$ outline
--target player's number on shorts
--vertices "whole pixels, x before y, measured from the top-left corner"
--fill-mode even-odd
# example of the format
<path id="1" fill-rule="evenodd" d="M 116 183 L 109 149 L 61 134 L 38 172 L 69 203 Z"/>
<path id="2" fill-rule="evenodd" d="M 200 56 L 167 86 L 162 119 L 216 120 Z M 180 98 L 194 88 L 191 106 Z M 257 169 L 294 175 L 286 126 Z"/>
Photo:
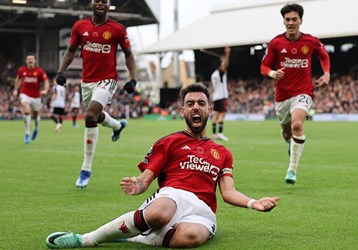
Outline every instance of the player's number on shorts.
<path id="1" fill-rule="evenodd" d="M 301 95 L 299 98 L 299 102 L 309 104 L 307 105 L 311 105 L 311 99 L 307 97 L 309 96 L 305 95 Z"/>
<path id="2" fill-rule="evenodd" d="M 117 88 L 117 81 L 113 79 L 104 79 L 106 80 L 102 80 L 97 83 L 97 87 L 103 88 L 108 90 L 109 92 L 113 93 Z"/>

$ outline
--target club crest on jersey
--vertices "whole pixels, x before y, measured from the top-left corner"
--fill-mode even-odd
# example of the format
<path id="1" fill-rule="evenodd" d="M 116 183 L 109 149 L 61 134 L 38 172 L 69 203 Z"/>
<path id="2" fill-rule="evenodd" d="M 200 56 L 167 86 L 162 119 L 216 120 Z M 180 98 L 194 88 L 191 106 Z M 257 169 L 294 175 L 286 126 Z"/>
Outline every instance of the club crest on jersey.
<path id="1" fill-rule="evenodd" d="M 103 33 L 103 37 L 105 40 L 109 40 L 111 37 L 112 36 L 110 32 L 108 31 L 107 31 Z"/>
<path id="2" fill-rule="evenodd" d="M 219 154 L 215 149 L 211 149 L 211 154 L 214 158 L 218 160 L 219 158 L 220 160 L 220 155 Z"/>
<path id="3" fill-rule="evenodd" d="M 309 48 L 307 46 L 303 46 L 301 49 L 301 52 L 304 54 L 308 54 L 309 52 Z"/>

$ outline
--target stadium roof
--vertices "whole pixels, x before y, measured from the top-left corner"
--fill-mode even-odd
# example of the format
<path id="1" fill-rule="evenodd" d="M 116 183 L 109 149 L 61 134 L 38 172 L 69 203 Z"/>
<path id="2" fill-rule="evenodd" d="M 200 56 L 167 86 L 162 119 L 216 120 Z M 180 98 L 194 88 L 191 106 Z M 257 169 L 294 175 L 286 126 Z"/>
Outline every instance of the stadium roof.
<path id="1" fill-rule="evenodd" d="M 227 46 L 235 46 L 266 43 L 270 41 L 273 37 L 285 31 L 280 10 L 287 1 L 251 1 L 222 5 L 214 8 L 208 16 L 182 29 L 152 45 L 142 50 L 141 53 L 154 53 L 168 51 L 179 51 L 189 49 L 204 49 L 217 48 Z M 358 36 L 357 16 L 358 4 L 358 0 L 299 0 L 294 2 L 301 3 L 304 8 L 303 24 L 301 26 L 301 31 L 305 33 L 309 33 L 321 39 L 328 38 L 351 36 Z"/>
<path id="2" fill-rule="evenodd" d="M 20 1 L 18 0 L 0 0 L 0 32 L 35 33 L 39 28 L 44 29 L 59 29 L 65 27 L 71 27 L 75 21 L 83 17 L 92 15 L 92 11 L 88 7 L 90 0 L 21 0 L 24 4 L 15 4 L 14 1 Z M 128 27 L 149 24 L 155 24 L 159 22 L 145 0 L 127 0 L 125 1 L 113 0 L 112 4 L 115 10 L 109 12 L 109 16 L 115 19 Z"/>

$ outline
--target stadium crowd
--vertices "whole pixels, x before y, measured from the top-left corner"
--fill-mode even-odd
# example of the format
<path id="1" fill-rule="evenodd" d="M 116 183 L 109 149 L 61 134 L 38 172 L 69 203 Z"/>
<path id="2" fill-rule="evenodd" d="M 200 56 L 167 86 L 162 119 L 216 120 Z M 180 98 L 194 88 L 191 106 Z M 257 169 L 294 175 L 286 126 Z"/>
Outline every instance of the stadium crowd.
<path id="1" fill-rule="evenodd" d="M 275 84 L 274 80 L 267 78 L 259 79 L 251 78 L 253 79 L 234 81 L 230 81 L 229 86 L 229 91 L 230 95 L 229 102 L 229 113 L 256 114 L 264 114 L 267 116 L 274 116 L 274 84 Z M 342 75 L 336 75 L 332 74 L 329 86 L 327 88 L 315 90 L 314 107 L 315 113 L 324 113 L 349 114 L 358 113 L 358 74 Z"/>
<path id="2" fill-rule="evenodd" d="M 230 95 L 228 103 L 229 108 L 228 113 L 252 114 L 263 114 L 268 117 L 275 117 L 274 102 L 274 80 L 267 78 L 253 77 L 249 79 L 229 80 L 228 86 Z M 315 113 L 358 114 L 358 74 L 354 74 L 344 75 L 332 74 L 330 83 L 327 88 L 315 91 L 315 104 L 314 109 Z M 122 94 L 118 91 L 114 96 L 110 105 L 106 108 L 109 113 L 118 118 L 122 118 L 128 115 L 132 118 L 137 118 L 142 117 L 146 114 L 160 114 L 164 115 L 171 114 L 175 117 L 177 113 L 178 106 L 177 102 L 172 103 L 169 107 L 164 109 L 159 107 L 159 101 L 154 103 L 149 100 L 148 94 L 139 89 L 133 95 Z M 10 57 L 5 60 L 0 60 L 0 119 L 7 120 L 18 119 L 22 117 L 19 99 L 14 99 L 12 95 L 13 87 L 13 81 L 16 75 L 16 70 L 17 66 Z M 51 113 L 50 103 L 51 97 L 51 90 L 43 101 L 42 118 L 51 118 Z M 69 114 L 71 98 L 73 94 L 73 85 L 67 84 L 67 98 L 65 109 Z M 83 116 L 84 108 L 80 108 L 79 117 Z M 0 58 L 7 58 L 2 56 L 0 54 Z M 204 83 L 210 86 L 209 82 Z"/>

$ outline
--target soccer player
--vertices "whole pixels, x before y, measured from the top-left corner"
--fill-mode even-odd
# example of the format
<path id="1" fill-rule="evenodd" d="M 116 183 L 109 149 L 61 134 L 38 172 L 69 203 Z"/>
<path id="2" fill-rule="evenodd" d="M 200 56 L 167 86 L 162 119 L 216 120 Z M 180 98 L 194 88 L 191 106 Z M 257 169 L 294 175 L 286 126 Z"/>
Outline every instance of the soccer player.
<path id="1" fill-rule="evenodd" d="M 227 100 L 229 96 L 228 92 L 227 79 L 227 69 L 229 65 L 230 53 L 231 49 L 227 46 L 224 51 L 225 51 L 225 55 L 223 61 L 220 61 L 211 76 L 211 80 L 213 88 L 213 97 L 214 107 L 213 105 L 214 111 L 212 117 L 212 138 L 226 141 L 230 140 L 223 134 L 224 126 L 224 120 L 227 110 Z"/>
<path id="2" fill-rule="evenodd" d="M 74 89 L 71 99 L 71 108 L 72 122 L 73 128 L 78 128 L 79 126 L 77 123 L 77 116 L 79 112 L 81 101 L 80 86 L 75 84 Z"/>
<path id="3" fill-rule="evenodd" d="M 63 122 L 63 118 L 65 114 L 66 93 L 66 89 L 65 87 L 54 82 L 54 85 L 52 89 L 53 95 L 52 93 L 50 106 L 52 110 L 52 118 L 54 121 L 56 125 L 55 130 L 56 133 L 60 133 L 62 128 Z"/>
<path id="4" fill-rule="evenodd" d="M 182 89 L 180 94 L 182 103 L 180 113 L 186 122 L 186 129 L 168 135 L 155 142 L 138 166 L 142 173 L 137 177 L 123 177 L 120 183 L 122 190 L 129 195 L 138 195 L 145 192 L 154 179 L 158 180 L 159 189 L 136 210 L 124 214 L 93 231 L 83 234 L 56 232 L 49 235 L 46 240 L 47 246 L 51 248 L 64 248 L 93 247 L 105 242 L 120 241 L 126 241 L 175 248 L 189 248 L 198 247 L 214 236 L 217 228 L 215 212 L 217 208 L 216 188 L 219 184 L 219 189 L 224 201 L 234 206 L 251 208 L 258 211 L 265 212 L 271 211 L 277 204 L 279 197 L 266 197 L 255 200 L 236 190 L 233 175 L 233 158 L 231 152 L 223 146 L 206 137 L 206 123 L 212 111 L 209 90 L 203 85 L 199 83 L 190 85 L 186 88 Z"/>
<path id="5" fill-rule="evenodd" d="M 25 133 L 24 140 L 25 144 L 30 144 L 30 135 L 31 115 L 35 123 L 35 127 L 33 131 L 31 139 L 34 140 L 36 139 L 39 131 L 39 126 L 41 118 L 40 114 L 41 104 L 41 96 L 47 94 L 49 89 L 49 83 L 47 75 L 45 71 L 40 67 L 36 65 L 36 55 L 31 52 L 26 55 L 25 62 L 26 66 L 21 66 L 18 71 L 15 81 L 15 85 L 13 93 L 13 97 L 17 98 L 19 89 L 21 85 L 21 87 L 19 96 L 22 108 L 23 115 L 25 127 Z M 41 84 L 43 84 L 43 88 L 41 91 Z"/>
<path id="6" fill-rule="evenodd" d="M 300 28 L 304 11 L 302 6 L 294 3 L 285 5 L 280 11 L 283 17 L 283 22 L 286 28 L 286 32 L 277 36 L 271 40 L 261 64 L 261 72 L 264 76 L 268 76 L 276 80 L 275 104 L 276 114 L 282 129 L 281 133 L 284 139 L 289 145 L 289 153 L 290 157 L 288 169 L 285 178 L 286 183 L 291 184 L 295 184 L 297 180 L 296 172 L 306 139 L 304 131 L 304 122 L 308 115 L 309 111 L 313 105 L 314 89 L 314 85 L 311 79 L 311 69 L 312 55 L 316 54 L 320 61 L 323 71 L 323 75 L 314 81 L 317 87 L 326 87 L 330 79 L 330 61 L 329 56 L 320 40 L 308 34 L 300 32 Z"/>
<path id="7" fill-rule="evenodd" d="M 87 18 L 77 21 L 72 28 L 70 43 L 68 48 L 61 61 L 56 80 L 58 84 L 62 85 L 66 83 L 66 78 L 63 72 L 70 64 L 73 61 L 77 47 L 81 46 L 81 56 L 83 60 L 83 66 L 81 83 L 82 99 L 86 108 L 85 121 L 84 148 L 84 158 L 81 169 L 80 175 L 76 182 L 76 187 L 84 188 L 88 185 L 92 171 L 92 163 L 98 139 L 98 123 L 104 126 L 112 128 L 113 132 L 111 137 L 112 141 L 117 141 L 120 137 L 121 131 L 128 125 L 125 119 L 118 121 L 111 117 L 104 109 L 116 91 L 118 86 L 117 79 L 118 79 L 116 67 L 117 53 L 117 47 L 120 46 L 125 56 L 125 62 L 131 78 L 131 80 L 125 84 L 123 89 L 129 93 L 133 93 L 135 89 L 136 83 L 135 61 L 125 27 L 108 17 L 107 13 L 110 5 L 110 0 L 92 0 L 90 6 L 93 12 L 92 17 Z"/>

